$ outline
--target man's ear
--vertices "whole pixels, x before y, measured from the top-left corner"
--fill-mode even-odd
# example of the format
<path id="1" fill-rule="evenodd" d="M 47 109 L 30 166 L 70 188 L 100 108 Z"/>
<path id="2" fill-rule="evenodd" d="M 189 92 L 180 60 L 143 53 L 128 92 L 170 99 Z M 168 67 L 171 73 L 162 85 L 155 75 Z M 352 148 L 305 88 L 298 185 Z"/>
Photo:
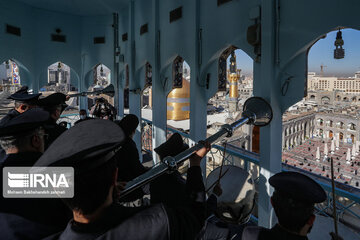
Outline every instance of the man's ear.
<path id="1" fill-rule="evenodd" d="M 313 225 L 316 218 L 316 217 L 313 213 L 309 218 L 307 222 L 308 225 L 311 226 Z"/>
<path id="2" fill-rule="evenodd" d="M 25 104 L 21 104 L 16 110 L 21 113 L 23 113 L 28 110 L 29 106 Z"/>

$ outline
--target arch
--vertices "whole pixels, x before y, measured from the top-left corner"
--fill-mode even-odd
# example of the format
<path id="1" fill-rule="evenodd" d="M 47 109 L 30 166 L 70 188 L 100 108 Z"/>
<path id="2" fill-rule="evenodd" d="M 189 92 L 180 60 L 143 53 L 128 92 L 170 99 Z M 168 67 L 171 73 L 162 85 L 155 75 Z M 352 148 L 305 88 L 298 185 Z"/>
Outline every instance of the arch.
<path id="1" fill-rule="evenodd" d="M 223 51 L 218 59 L 218 91 L 226 91 L 227 75 L 227 60 L 231 53 L 238 49 L 238 48 L 232 45 L 228 47 Z"/>
<path id="2" fill-rule="evenodd" d="M 343 101 L 346 102 L 348 102 L 348 98 L 347 97 L 343 97 Z"/>
<path id="3" fill-rule="evenodd" d="M 310 100 L 315 100 L 316 99 L 315 95 L 311 94 L 313 95 L 310 95 Z"/>
<path id="4" fill-rule="evenodd" d="M 356 102 L 357 98 L 356 100 L 356 96 L 355 96 L 353 97 L 352 98 L 352 102 Z"/>
<path id="5" fill-rule="evenodd" d="M 344 129 L 344 123 L 341 121 L 340 121 L 336 123 L 338 128 L 340 129 Z"/>
<path id="6" fill-rule="evenodd" d="M 351 122 L 351 123 L 348 124 L 348 130 L 356 131 L 356 124 Z"/>
<path id="7" fill-rule="evenodd" d="M 47 65 L 46 73 L 42 71 L 42 75 L 46 74 L 47 76 L 47 82 L 44 82 L 44 79 L 41 75 L 40 80 L 39 86 L 40 85 L 41 86 L 40 91 L 44 92 L 46 91 L 50 91 L 66 93 L 73 90 L 73 91 L 77 90 L 77 87 L 73 86 L 72 88 L 71 83 L 71 67 L 64 63 L 60 61 L 56 61 L 58 62 L 53 63 L 48 66 Z"/>
<path id="8" fill-rule="evenodd" d="M 111 71 L 107 66 L 102 63 L 99 63 L 92 67 L 93 77 L 89 87 L 87 88 L 102 89 L 110 85 L 111 81 Z"/>
<path id="9" fill-rule="evenodd" d="M 337 95 L 336 98 L 337 101 L 341 101 L 341 99 L 340 95 Z"/>
<path id="10" fill-rule="evenodd" d="M 351 141 L 351 143 L 355 143 L 355 138 L 354 134 L 352 134 L 350 135 Z"/>
<path id="11" fill-rule="evenodd" d="M 319 118 L 317 119 L 318 123 L 319 126 L 323 126 L 324 124 L 324 120 L 321 118 Z"/>
<path id="12" fill-rule="evenodd" d="M 339 139 L 340 141 L 344 140 L 344 134 L 341 132 L 339 132 Z"/>
<path id="13" fill-rule="evenodd" d="M 27 86 L 31 89 L 33 89 L 37 90 L 37 86 L 34 85 L 33 79 L 33 75 L 25 65 L 20 62 L 20 61 L 14 58 L 10 58 L 4 62 L 6 66 L 6 62 L 9 61 L 13 62 L 17 68 L 18 74 L 18 83 L 15 83 L 19 86 Z M 9 64 L 9 68 L 11 67 Z"/>
<path id="14" fill-rule="evenodd" d="M 323 96 L 321 99 L 321 103 L 324 104 L 329 104 L 330 102 L 330 98 L 327 96 Z"/>
<path id="15" fill-rule="evenodd" d="M 190 71 L 191 71 L 190 67 L 187 63 L 181 56 L 177 56 L 173 61 L 172 66 L 172 90 L 168 93 L 167 98 L 167 120 L 174 120 L 176 121 L 181 120 L 185 120 L 190 118 Z"/>
<path id="16" fill-rule="evenodd" d="M 21 87 L 21 80 L 19 70 L 19 68 L 16 62 L 10 59 L 1 64 L 0 67 L 0 90 L 4 89 L 4 91 L 14 92 L 18 90 L 17 89 Z"/>

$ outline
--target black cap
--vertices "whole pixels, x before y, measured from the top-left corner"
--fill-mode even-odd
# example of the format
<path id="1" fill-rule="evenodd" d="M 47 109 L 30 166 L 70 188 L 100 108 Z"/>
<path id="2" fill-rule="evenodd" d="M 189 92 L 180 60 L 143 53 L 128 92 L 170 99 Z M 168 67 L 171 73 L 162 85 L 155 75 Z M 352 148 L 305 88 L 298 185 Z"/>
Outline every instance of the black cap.
<path id="1" fill-rule="evenodd" d="M 32 108 L 34 109 L 30 109 L 23 113 L 13 118 L 0 128 L 0 137 L 19 135 L 25 134 L 30 131 L 33 130 L 42 125 L 47 121 L 49 117 L 49 113 L 39 108 Z"/>
<path id="2" fill-rule="evenodd" d="M 34 102 L 34 104 L 35 104 L 41 94 L 42 93 L 36 94 L 29 94 L 28 91 L 28 86 L 22 86 L 21 89 L 16 92 L 8 97 L 8 99 L 11 99 L 16 101 L 30 103 Z"/>
<path id="3" fill-rule="evenodd" d="M 35 166 L 71 166 L 75 168 L 75 173 L 78 174 L 85 173 L 102 165 L 113 158 L 113 157 L 125 138 L 123 131 L 114 123 L 107 120 L 95 119 L 91 121 L 84 121 L 79 123 L 62 134 L 53 142 L 35 164 Z"/>
<path id="4" fill-rule="evenodd" d="M 180 134 L 178 133 L 174 133 L 169 139 L 158 147 L 154 149 L 154 150 L 159 156 L 161 160 L 168 156 L 172 156 L 173 157 L 184 151 L 189 148 L 189 146 L 183 142 L 183 140 Z"/>
<path id="5" fill-rule="evenodd" d="M 38 100 L 38 105 L 41 106 L 49 107 L 58 105 L 63 104 L 65 103 L 66 99 L 66 95 L 62 93 L 54 93 L 46 97 L 42 98 Z"/>
<path id="6" fill-rule="evenodd" d="M 123 130 L 126 136 L 128 136 L 133 132 L 135 131 L 139 123 L 139 120 L 137 116 L 133 114 L 129 114 L 120 120 L 119 126 L 123 129 Z"/>
<path id="7" fill-rule="evenodd" d="M 270 185 L 274 187 L 279 193 L 284 194 L 295 200 L 312 204 L 316 203 L 320 203 L 326 200 L 327 197 L 325 192 L 319 184 L 309 177 L 301 173 L 288 171 L 289 172 L 281 172 L 274 175 L 270 177 L 269 181 Z"/>
<path id="8" fill-rule="evenodd" d="M 65 103 L 66 99 L 66 95 L 62 93 L 54 93 L 46 97 L 42 98 L 38 100 L 38 106 L 40 106 L 47 110 L 52 110 L 53 107 L 60 105 L 62 106 L 62 110 L 64 110 L 67 106 Z"/>

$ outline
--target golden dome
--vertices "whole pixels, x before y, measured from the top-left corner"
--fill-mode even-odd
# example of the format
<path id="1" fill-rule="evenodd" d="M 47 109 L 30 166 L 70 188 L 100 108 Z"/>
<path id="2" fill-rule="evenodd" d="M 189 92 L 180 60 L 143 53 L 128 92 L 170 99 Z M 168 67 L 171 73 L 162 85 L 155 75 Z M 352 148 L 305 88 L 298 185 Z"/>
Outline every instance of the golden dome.
<path id="1" fill-rule="evenodd" d="M 182 84 L 182 88 L 176 88 L 171 91 L 168 95 L 167 100 L 167 119 L 170 120 L 182 120 L 189 119 L 190 115 L 190 82 L 183 78 Z"/>

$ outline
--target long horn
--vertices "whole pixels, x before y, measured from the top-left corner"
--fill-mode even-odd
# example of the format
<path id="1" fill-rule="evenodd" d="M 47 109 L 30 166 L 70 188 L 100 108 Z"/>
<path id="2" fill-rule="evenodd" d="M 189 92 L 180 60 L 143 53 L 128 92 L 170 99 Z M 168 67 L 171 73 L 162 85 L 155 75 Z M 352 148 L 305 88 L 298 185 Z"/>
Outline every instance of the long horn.
<path id="1" fill-rule="evenodd" d="M 84 96 L 90 95 L 105 94 L 110 96 L 114 96 L 115 91 L 114 90 L 114 86 L 111 84 L 105 88 L 101 90 L 97 90 L 92 92 L 82 92 L 74 94 L 70 94 L 69 96 L 71 97 Z"/>
<path id="2" fill-rule="evenodd" d="M 242 118 L 236 121 L 230 125 L 226 124 L 222 126 L 221 130 L 209 137 L 204 141 L 213 144 L 225 137 L 230 137 L 235 130 L 245 124 L 252 124 L 256 126 L 266 126 L 271 122 L 273 115 L 271 107 L 265 100 L 259 97 L 252 97 L 247 100 L 244 104 Z M 121 192 L 120 199 L 127 195 L 136 189 L 152 181 L 158 177 L 169 171 L 173 171 L 177 169 L 177 166 L 189 158 L 193 154 L 204 146 L 202 142 L 200 142 L 192 147 L 182 152 L 174 157 L 166 157 L 162 163 L 146 172 L 138 177 L 127 183 L 126 188 Z"/>

